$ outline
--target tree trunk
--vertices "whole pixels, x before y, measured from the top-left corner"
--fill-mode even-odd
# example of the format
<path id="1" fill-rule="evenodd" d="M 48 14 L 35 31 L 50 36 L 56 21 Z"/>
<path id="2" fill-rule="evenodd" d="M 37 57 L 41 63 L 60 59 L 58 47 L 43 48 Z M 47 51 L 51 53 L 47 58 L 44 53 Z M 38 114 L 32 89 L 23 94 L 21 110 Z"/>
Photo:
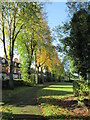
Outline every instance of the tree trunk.
<path id="1" fill-rule="evenodd" d="M 32 41 L 33 37 L 31 40 L 31 55 L 29 51 L 29 46 L 25 45 L 27 46 L 28 56 L 29 60 L 28 73 L 28 79 L 30 79 L 31 69 L 32 60 L 33 56 L 34 49 L 33 48 Z"/>
<path id="2" fill-rule="evenodd" d="M 39 70 L 37 66 L 37 62 L 36 51 L 35 52 L 35 80 L 37 85 L 38 83 L 38 78 L 39 78 L 38 74 Z"/>
<path id="3" fill-rule="evenodd" d="M 6 45 L 5 40 L 5 31 L 4 27 L 5 29 L 4 24 L 4 19 L 3 10 L 2 13 L 2 29 L 3 37 L 3 41 L 2 39 L 4 50 L 5 57 L 7 60 L 7 56 L 6 47 L 5 43 Z"/>
<path id="4" fill-rule="evenodd" d="M 43 84 L 44 82 L 43 75 L 43 71 L 41 66 L 41 80 Z"/>
<path id="5" fill-rule="evenodd" d="M 10 79 L 9 79 L 9 85 L 12 90 L 14 88 L 14 82 L 13 82 L 13 50 L 14 50 L 14 39 L 12 43 L 10 43 L 10 53 L 9 53 L 9 56 L 10 56 L 10 66 L 9 66 L 10 67 L 9 77 Z M 10 40 L 10 42 L 12 41 Z M 11 45 L 11 44 L 13 44 Z M 12 46 L 12 47 L 11 47 Z"/>
<path id="6" fill-rule="evenodd" d="M 37 68 L 36 66 L 35 71 L 35 81 L 37 85 L 39 82 L 39 74 L 38 76 L 39 70 Z"/>
<path id="7" fill-rule="evenodd" d="M 13 62 L 11 57 L 10 62 L 10 66 L 9 79 L 9 85 L 12 90 L 14 88 L 13 77 Z"/>
<path id="8" fill-rule="evenodd" d="M 31 62 L 29 62 L 28 71 L 28 79 L 30 79 L 31 69 Z"/>
<path id="9" fill-rule="evenodd" d="M 70 80 L 70 71 L 69 73 L 69 82 Z"/>

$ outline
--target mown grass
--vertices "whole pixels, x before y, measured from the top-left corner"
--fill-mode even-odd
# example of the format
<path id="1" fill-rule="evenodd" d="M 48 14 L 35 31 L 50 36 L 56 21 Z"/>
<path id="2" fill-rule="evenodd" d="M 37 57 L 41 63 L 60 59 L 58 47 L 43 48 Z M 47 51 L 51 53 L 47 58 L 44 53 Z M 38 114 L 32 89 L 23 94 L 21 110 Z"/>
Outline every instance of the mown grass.
<path id="1" fill-rule="evenodd" d="M 3 89 L 2 92 L 2 101 L 5 102 L 9 101 L 9 100 L 15 96 L 24 92 L 24 91 L 29 89 L 30 91 L 30 88 L 33 88 L 31 87 L 17 87 L 12 90 L 8 89 Z"/>
<path id="2" fill-rule="evenodd" d="M 57 117 L 59 115 L 67 115 L 65 114 L 72 115 L 70 114 L 74 115 L 70 110 L 70 112 L 66 109 L 68 108 L 63 108 L 59 106 L 60 99 L 65 98 L 69 98 L 67 97 L 73 96 L 73 84 L 71 83 L 53 83 L 53 84 L 48 86 L 48 87 L 43 88 L 42 90 L 38 91 L 38 100 L 41 105 L 42 111 L 44 115 L 48 117 L 51 116 L 55 116 Z"/>
<path id="3" fill-rule="evenodd" d="M 73 83 L 61 82 L 63 83 L 55 83 L 47 84 L 49 85 L 43 88 L 41 89 L 43 90 L 39 90 L 37 95 L 38 97 L 38 101 L 40 105 L 43 115 L 49 120 L 65 120 L 63 119 L 69 120 L 67 119 L 71 120 L 75 119 L 79 120 L 88 119 L 88 115 L 84 114 L 83 115 L 81 114 L 77 114 L 68 108 L 67 106 L 61 105 L 63 103 L 60 101 L 64 101 L 66 97 L 66 99 L 70 98 L 68 99 L 74 99 L 72 100 L 77 101 L 77 105 L 76 106 L 78 105 L 78 98 L 76 97 L 74 97 L 73 90 Z M 76 109 L 78 110 L 78 108 Z M 80 111 L 76 111 L 78 112 Z"/>
<path id="4" fill-rule="evenodd" d="M 66 116 L 68 120 L 72 119 L 67 117 L 70 116 L 74 117 L 76 115 L 73 112 L 68 110 L 67 107 L 64 108 L 60 106 L 60 100 L 64 98 L 67 98 L 71 96 L 73 97 L 73 85 L 72 83 L 68 83 L 62 82 L 64 83 L 47 83 L 44 85 L 38 85 L 37 87 L 37 91 L 36 89 L 38 101 L 40 105 L 43 115 L 47 117 L 49 119 L 54 119 L 58 118 L 59 120 L 63 119 L 62 120 L 66 118 Z M 13 100 L 11 99 L 16 99 L 17 96 L 18 100 L 20 98 L 19 102 L 20 103 L 13 102 L 13 104 L 7 104 L 3 106 L 3 112 L 8 113 L 10 114 L 8 115 L 9 117 L 11 113 L 15 114 L 17 113 L 19 114 L 30 113 L 30 111 L 34 114 L 38 114 L 39 110 L 37 104 L 36 106 L 32 105 L 30 105 L 29 100 L 32 98 L 28 97 L 26 98 L 26 102 L 24 99 L 24 104 L 20 102 L 21 101 L 27 96 L 26 93 L 30 91 L 32 90 L 32 94 L 35 93 L 33 87 L 18 87 L 13 90 L 3 90 L 3 103 L 8 103 Z M 28 103 L 28 104 L 25 103 L 29 102 Z M 25 106 L 20 106 L 23 105 Z M 40 90 L 39 88 L 40 86 Z M 27 92 L 25 92 L 26 90 Z M 82 119 L 82 116 L 81 117 Z"/>
<path id="5" fill-rule="evenodd" d="M 19 94 L 19 96 L 27 90 L 27 91 L 31 89 L 33 87 L 28 87 L 24 86 L 26 87 L 15 87 L 13 90 L 9 89 L 3 89 L 2 92 L 2 104 L 1 102 L 2 105 L 0 109 L 2 112 L 3 119 L 2 120 L 4 119 L 7 120 L 11 119 L 11 114 L 20 113 L 22 112 L 22 107 L 18 107 L 12 104 L 12 105 L 7 104 L 10 102 L 8 101 L 10 101 L 14 98 L 15 100 L 17 95 L 18 96 Z M 24 111 L 23 112 L 24 114 Z"/>
<path id="6" fill-rule="evenodd" d="M 3 104 L 2 108 L 3 116 L 7 119 L 5 120 L 9 120 L 11 116 L 11 114 L 19 114 L 23 116 L 23 114 L 28 114 L 41 115 L 40 109 L 38 105 L 36 104 L 36 100 L 35 100 L 36 98 L 36 92 L 33 91 L 37 91 L 38 88 L 34 87 L 28 87 L 24 86 L 26 87 L 18 87 L 13 90 L 3 90 L 3 97 L 2 101 L 3 99 Z M 35 101 L 35 104 L 34 102 Z"/>

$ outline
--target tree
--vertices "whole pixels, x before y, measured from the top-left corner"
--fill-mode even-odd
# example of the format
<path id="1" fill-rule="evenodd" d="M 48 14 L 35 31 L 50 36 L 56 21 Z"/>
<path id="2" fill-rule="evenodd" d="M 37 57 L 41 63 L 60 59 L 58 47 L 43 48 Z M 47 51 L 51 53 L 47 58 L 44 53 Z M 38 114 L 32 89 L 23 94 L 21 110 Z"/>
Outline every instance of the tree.
<path id="1" fill-rule="evenodd" d="M 89 60 L 90 62 L 89 47 L 89 41 L 90 37 L 89 33 L 90 31 L 90 27 L 89 23 L 90 17 L 89 11 L 90 7 L 88 3 L 79 3 L 75 2 L 77 3 L 67 3 L 68 8 L 70 15 L 70 21 L 65 23 L 64 22 L 64 26 L 58 26 L 56 31 L 58 35 L 58 36 L 60 39 L 61 45 L 62 43 L 63 49 L 62 47 L 58 47 L 61 48 L 59 49 L 65 52 L 69 57 L 70 61 L 72 61 L 73 65 L 71 66 L 75 65 L 76 67 L 75 66 L 75 71 L 86 80 L 87 78 L 87 74 L 89 70 L 90 66 Z"/>
<path id="2" fill-rule="evenodd" d="M 45 16 L 46 15 L 42 14 L 42 8 L 39 7 L 39 6 L 43 6 L 40 4 L 38 4 L 38 10 L 39 8 L 38 13 L 38 18 L 35 18 L 33 14 L 33 18 L 35 19 L 28 19 L 28 21 L 25 21 L 26 18 L 21 21 L 26 23 L 25 26 L 25 27 L 20 34 L 19 33 L 18 40 L 16 42 L 16 47 L 20 55 L 20 57 L 23 63 L 23 61 L 26 61 L 27 65 L 28 66 L 22 65 L 23 67 L 22 71 L 23 70 L 24 70 L 25 67 L 26 69 L 25 68 L 26 72 L 23 74 L 27 73 L 28 78 L 27 76 L 26 80 L 27 78 L 30 79 L 31 70 L 31 66 L 34 61 L 35 63 L 35 66 L 38 70 L 38 66 L 36 60 L 37 62 L 37 54 L 38 50 L 39 50 L 45 45 L 46 47 L 46 45 L 51 38 L 50 37 L 50 32 L 47 25 L 47 21 L 45 20 Z M 35 56 L 35 62 L 34 60 L 34 54 Z M 24 56 L 26 57 L 21 57 Z M 27 66 L 28 68 L 26 68 Z"/>
<path id="3" fill-rule="evenodd" d="M 71 53 L 68 53 L 72 55 L 71 56 L 74 60 L 78 69 L 78 73 L 85 79 L 87 79 L 87 72 L 88 68 L 87 63 L 89 66 L 89 57 L 90 59 L 89 52 L 89 47 L 88 45 L 89 41 L 89 37 L 88 39 L 89 35 L 88 20 L 89 16 L 88 12 L 85 10 L 82 9 L 80 10 L 76 13 L 74 14 L 72 19 L 71 22 L 71 28 L 70 35 L 70 39 L 68 40 L 70 48 L 69 52 Z"/>
<path id="4" fill-rule="evenodd" d="M 16 24 L 17 23 L 20 21 L 17 22 L 19 7 L 18 8 L 18 3 L 6 3 L 2 5 L 1 15 L 2 13 L 1 20 L 1 24 L 2 28 L 1 30 L 2 34 L 2 38 L 1 39 L 3 43 L 4 49 L 5 57 L 8 61 L 9 65 L 9 71 L 10 69 L 9 76 L 10 78 L 9 83 L 11 88 L 13 88 L 13 80 L 12 82 L 13 78 L 13 71 L 12 73 L 13 69 L 13 58 L 14 52 L 13 54 L 14 48 L 14 44 L 17 37 L 22 28 L 23 24 L 19 24 L 21 25 L 17 27 Z M 8 40 L 8 45 L 9 43 L 8 47 L 8 51 L 7 53 L 6 42 L 7 38 Z"/>
<path id="5" fill-rule="evenodd" d="M 38 42 L 38 45 L 36 46 L 35 55 L 35 62 L 36 72 L 37 78 L 36 76 L 37 80 L 36 80 L 38 83 L 38 76 L 39 68 L 41 68 L 41 74 L 42 78 L 41 76 L 41 78 L 43 82 L 43 77 L 42 79 L 43 75 L 42 75 L 43 73 L 43 71 L 47 65 L 51 66 L 50 65 L 50 63 L 48 65 L 48 62 L 50 59 L 50 51 L 52 50 L 51 46 L 51 42 L 52 38 L 50 34 L 50 31 L 46 21 L 45 20 L 42 24 L 41 33 L 39 33 L 41 40 L 40 41 L 42 42 Z"/>
<path id="6" fill-rule="evenodd" d="M 2 33 L 1 38 L 0 38 L 3 43 L 4 49 L 5 57 L 8 61 L 9 65 L 9 78 L 10 76 L 9 84 L 12 89 L 13 87 L 13 64 L 14 48 L 15 42 L 21 30 L 25 28 L 26 22 L 27 20 L 28 22 L 29 16 L 32 20 L 34 16 L 35 18 L 38 17 L 37 12 L 36 12 L 38 7 L 37 7 L 36 3 L 21 3 L 11 2 L 9 3 L 4 3 L 2 6 L 1 15 L 2 13 L 1 19 L 0 17 L 1 23 L 1 31 Z M 26 20 L 24 19 L 23 23 L 22 20 L 24 18 L 26 18 Z"/>

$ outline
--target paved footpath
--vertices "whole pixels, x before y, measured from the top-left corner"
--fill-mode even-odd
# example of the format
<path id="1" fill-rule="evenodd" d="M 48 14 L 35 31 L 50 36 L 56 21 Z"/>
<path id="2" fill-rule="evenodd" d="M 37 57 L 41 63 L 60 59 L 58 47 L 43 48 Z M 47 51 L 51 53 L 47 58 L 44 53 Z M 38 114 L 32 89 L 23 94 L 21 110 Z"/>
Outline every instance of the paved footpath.
<path id="1" fill-rule="evenodd" d="M 26 89 L 23 93 L 19 93 L 10 99 L 6 105 L 11 106 L 12 106 L 12 109 L 16 109 L 16 113 L 15 111 L 13 115 L 12 114 L 13 120 L 45 120 L 45 119 L 42 115 L 42 113 L 39 106 L 37 102 L 37 96 L 36 98 L 37 91 L 41 89 L 43 87 L 38 86 L 36 87 L 34 87 Z M 13 108 L 14 107 L 16 108 Z"/>

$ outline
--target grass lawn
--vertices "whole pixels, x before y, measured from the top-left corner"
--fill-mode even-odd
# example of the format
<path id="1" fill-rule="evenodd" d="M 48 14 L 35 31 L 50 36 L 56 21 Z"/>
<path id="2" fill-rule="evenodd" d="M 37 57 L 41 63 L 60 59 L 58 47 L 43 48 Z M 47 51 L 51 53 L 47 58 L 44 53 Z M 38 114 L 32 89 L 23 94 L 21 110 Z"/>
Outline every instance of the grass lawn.
<path id="1" fill-rule="evenodd" d="M 59 107 L 59 100 L 63 98 L 73 96 L 73 87 L 72 83 L 55 83 L 51 85 L 49 85 L 49 86 L 42 89 L 42 91 L 38 91 L 38 99 L 41 104 L 41 106 L 43 113 L 45 116 L 60 115 L 68 113 L 68 110 L 66 109 L 62 109 L 64 108 Z M 71 114 L 70 112 L 69 114 Z"/>
<path id="2" fill-rule="evenodd" d="M 42 114 L 42 112 L 41 112 L 39 107 L 37 103 L 36 94 L 36 93 L 39 88 L 37 87 L 18 87 L 13 90 L 3 90 L 3 103 L 2 110 L 4 114 L 3 115 L 8 118 L 4 120 L 9 120 L 10 113 L 14 115 L 17 114 L 21 116 L 21 117 L 25 116 L 28 117 L 25 115 L 29 114 L 27 115 L 34 115 L 36 117 L 37 115 L 41 116 Z"/>
<path id="3" fill-rule="evenodd" d="M 14 107 L 16 106 L 7 104 L 10 100 L 19 94 L 19 95 L 23 93 L 25 91 L 31 88 L 27 87 L 17 87 L 13 90 L 7 89 L 3 89 L 2 92 L 2 103 L 0 104 L 4 105 L 0 107 L 0 111 L 1 111 L 6 114 L 7 114 L 8 117 L 10 113 L 14 113 L 19 112 L 21 111 L 19 107 Z"/>
<path id="4" fill-rule="evenodd" d="M 27 90 L 29 90 L 33 87 L 17 87 L 12 90 L 8 89 L 3 89 L 2 92 L 2 101 L 5 102 L 9 101 L 10 99 L 17 95 L 22 93 Z"/>
<path id="5" fill-rule="evenodd" d="M 54 119 L 55 117 L 55 120 L 59 118 L 59 120 L 64 119 L 69 117 L 67 116 L 71 116 L 73 117 L 77 115 L 71 110 L 68 110 L 68 107 L 64 106 L 66 105 L 62 106 L 63 103 L 64 105 L 64 99 L 74 98 L 73 93 L 73 85 L 72 83 L 68 83 L 62 82 L 64 83 L 53 83 L 50 85 L 49 85 L 41 90 L 39 91 L 38 92 L 38 101 L 39 103 L 44 116 L 49 119 Z M 60 101 L 62 100 L 63 102 Z M 81 117 L 82 119 L 82 116 Z"/>
<path id="6" fill-rule="evenodd" d="M 73 85 L 72 83 L 60 82 L 58 83 L 46 83 L 43 85 L 38 85 L 35 87 L 18 87 L 13 90 L 4 90 L 2 91 L 3 95 L 3 112 L 7 114 L 6 116 L 11 116 L 8 114 L 12 113 L 13 114 L 17 114 L 21 115 L 21 117 L 28 114 L 29 115 L 35 115 L 33 116 L 37 118 L 37 116 L 42 116 L 42 114 L 48 119 L 46 120 L 50 120 L 54 119 L 57 120 L 57 119 L 61 120 L 68 119 L 70 120 L 72 115 L 72 117 L 74 117 L 78 115 L 74 113 L 79 112 L 78 114 L 80 115 L 81 110 L 74 106 L 78 106 L 77 105 L 77 98 L 76 99 L 73 95 Z M 81 106 L 85 111 L 84 110 L 83 116 L 81 115 L 80 119 L 84 116 L 87 114 L 84 114 L 87 110 L 87 109 L 85 106 L 84 108 Z M 73 111 L 71 108 L 75 108 L 76 111 L 74 112 Z M 71 105 L 72 107 L 69 106 Z M 10 119 L 5 119 L 8 120 Z M 38 104 L 37 102 L 38 100 Z M 74 100 L 74 104 L 73 102 Z M 26 117 L 25 118 L 26 120 Z"/>

